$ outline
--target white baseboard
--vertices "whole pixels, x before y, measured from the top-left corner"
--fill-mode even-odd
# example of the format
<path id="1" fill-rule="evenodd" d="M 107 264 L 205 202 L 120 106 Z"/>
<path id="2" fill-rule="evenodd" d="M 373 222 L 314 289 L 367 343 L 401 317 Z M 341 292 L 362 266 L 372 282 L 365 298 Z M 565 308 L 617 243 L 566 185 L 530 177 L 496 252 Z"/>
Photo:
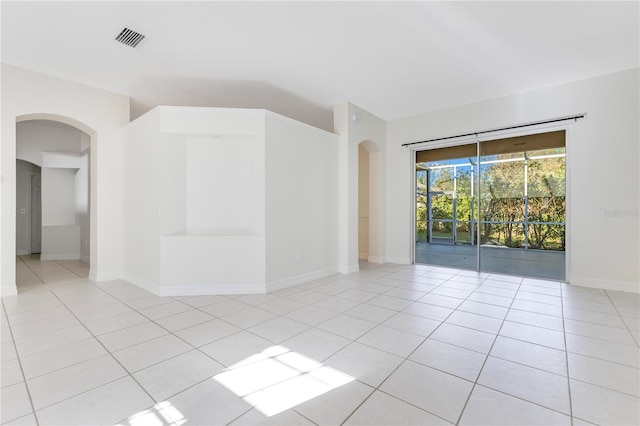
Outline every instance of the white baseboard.
<path id="1" fill-rule="evenodd" d="M 399 264 L 404 265 L 408 265 L 412 264 L 412 261 L 410 257 L 387 257 L 386 260 L 387 263 Z"/>
<path id="2" fill-rule="evenodd" d="M 41 254 L 40 256 L 40 260 L 51 260 L 55 261 L 60 260 L 80 260 L 80 254 Z"/>
<path id="3" fill-rule="evenodd" d="M 17 295 L 17 286 L 15 285 L 12 286 L 4 285 L 0 287 L 0 297 L 4 297 Z"/>
<path id="4" fill-rule="evenodd" d="M 367 260 L 369 257 L 368 253 L 359 253 L 358 256 L 359 259 L 362 260 Z"/>
<path id="5" fill-rule="evenodd" d="M 338 273 L 338 267 L 334 267 L 299 275 L 267 283 L 266 288 L 267 292 L 270 292 L 290 287 L 310 281 L 317 279 L 323 278 Z"/>
<path id="6" fill-rule="evenodd" d="M 94 270 L 90 270 L 89 274 L 88 279 L 95 282 L 100 282 L 117 280 L 122 278 L 122 273 L 117 271 L 105 272 L 95 272 Z"/>
<path id="7" fill-rule="evenodd" d="M 349 274 L 357 272 L 359 272 L 360 268 L 359 269 L 359 264 L 354 264 L 356 265 L 349 265 L 345 267 L 344 266 L 340 266 L 338 270 L 339 273 L 344 274 Z"/>
<path id="8" fill-rule="evenodd" d="M 161 286 L 158 284 L 142 278 L 133 275 L 128 273 L 121 273 L 121 279 L 137 286 L 154 294 L 154 295 L 161 296 Z"/>
<path id="9" fill-rule="evenodd" d="M 90 256 L 81 255 L 79 260 L 85 263 L 89 264 L 90 262 Z"/>
<path id="10" fill-rule="evenodd" d="M 632 282 L 609 280 L 580 277 L 571 277 L 570 281 L 570 285 L 584 287 L 618 291 L 634 293 L 640 293 L 640 284 L 636 282 Z"/>
<path id="11" fill-rule="evenodd" d="M 368 256 L 367 261 L 370 263 L 383 264 L 385 263 L 385 259 L 384 257 L 376 256 Z"/>
<path id="12" fill-rule="evenodd" d="M 175 296 L 193 296 L 216 295 L 245 294 L 265 294 L 265 284 L 206 284 L 184 285 L 162 285 L 124 272 L 122 279 L 133 284 L 158 296 L 164 297 Z"/>
<path id="13" fill-rule="evenodd" d="M 30 255 L 31 253 L 31 251 L 29 250 L 17 250 L 16 253 L 17 256 Z"/>
<path id="14" fill-rule="evenodd" d="M 210 285 L 197 285 L 163 286 L 161 287 L 159 296 L 186 296 L 223 295 L 246 294 L 265 294 L 265 284 L 212 284 Z"/>

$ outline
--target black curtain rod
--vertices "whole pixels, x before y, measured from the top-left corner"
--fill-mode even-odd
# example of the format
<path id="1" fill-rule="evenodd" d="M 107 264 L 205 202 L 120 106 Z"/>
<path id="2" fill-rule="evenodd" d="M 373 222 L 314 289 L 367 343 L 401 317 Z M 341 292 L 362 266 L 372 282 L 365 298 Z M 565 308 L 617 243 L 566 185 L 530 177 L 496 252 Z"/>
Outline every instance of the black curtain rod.
<path id="1" fill-rule="evenodd" d="M 577 121 L 577 119 L 585 117 L 586 113 L 576 115 L 559 118 L 540 121 L 524 124 L 505 127 L 488 130 L 474 132 L 452 136 L 438 138 L 422 141 L 402 144 L 403 148 L 404 147 L 412 145 L 425 143 L 471 136 L 476 136 L 483 134 L 500 131 L 514 129 L 539 125 L 559 122 L 564 121 L 573 120 Z"/>

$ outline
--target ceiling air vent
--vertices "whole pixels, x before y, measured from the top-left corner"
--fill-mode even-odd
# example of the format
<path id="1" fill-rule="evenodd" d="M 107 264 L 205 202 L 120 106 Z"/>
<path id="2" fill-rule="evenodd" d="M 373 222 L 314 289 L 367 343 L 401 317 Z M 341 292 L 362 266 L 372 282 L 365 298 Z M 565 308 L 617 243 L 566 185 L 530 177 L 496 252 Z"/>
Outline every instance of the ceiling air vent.
<path id="1" fill-rule="evenodd" d="M 135 47 L 146 37 L 139 33 L 128 28 L 124 28 L 116 38 L 116 40 L 128 46 L 136 48 Z"/>

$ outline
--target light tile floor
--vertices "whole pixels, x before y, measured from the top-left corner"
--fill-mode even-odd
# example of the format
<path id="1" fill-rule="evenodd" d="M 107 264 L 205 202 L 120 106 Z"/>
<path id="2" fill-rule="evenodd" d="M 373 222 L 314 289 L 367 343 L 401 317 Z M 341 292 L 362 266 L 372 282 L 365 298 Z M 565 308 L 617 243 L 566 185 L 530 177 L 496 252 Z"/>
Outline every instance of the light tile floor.
<path id="1" fill-rule="evenodd" d="M 2 298 L 1 424 L 24 425 L 183 425 L 329 424 L 426 425 L 434 424 L 485 425 L 640 425 L 640 302 L 639 295 L 574 287 L 562 283 L 502 275 L 492 275 L 424 265 L 363 264 L 360 273 L 332 276 L 265 295 L 211 296 L 159 298 L 122 280 L 94 283 L 86 279 L 88 268 L 80 262 L 42 262 L 28 256 L 18 260 L 19 295 Z"/>

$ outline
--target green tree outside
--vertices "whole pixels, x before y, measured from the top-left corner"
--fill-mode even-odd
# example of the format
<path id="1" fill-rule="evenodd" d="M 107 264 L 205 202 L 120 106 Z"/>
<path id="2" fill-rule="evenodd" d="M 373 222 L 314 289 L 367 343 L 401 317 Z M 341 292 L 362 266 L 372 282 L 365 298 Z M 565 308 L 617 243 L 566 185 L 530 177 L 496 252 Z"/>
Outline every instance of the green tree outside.
<path id="1" fill-rule="evenodd" d="M 517 248 L 565 250 L 565 221 L 566 205 L 565 182 L 565 156 L 548 158 L 530 159 L 534 157 L 564 153 L 564 148 L 543 150 L 527 153 L 526 160 L 522 153 L 505 154 L 491 157 L 484 157 L 480 175 L 481 195 L 479 210 L 483 222 L 481 228 L 481 243 Z M 432 222 L 432 236 L 453 237 L 454 198 L 455 194 L 455 214 L 457 222 L 457 243 L 471 243 L 471 218 L 478 222 L 478 213 L 473 209 L 474 197 L 472 182 L 478 184 L 470 166 L 450 166 L 417 171 L 417 214 L 416 221 L 417 241 L 427 241 L 428 199 L 427 184 L 430 184 Z M 467 159 L 460 159 L 459 163 L 468 163 Z M 422 164 L 421 168 L 427 168 L 429 164 Z"/>

